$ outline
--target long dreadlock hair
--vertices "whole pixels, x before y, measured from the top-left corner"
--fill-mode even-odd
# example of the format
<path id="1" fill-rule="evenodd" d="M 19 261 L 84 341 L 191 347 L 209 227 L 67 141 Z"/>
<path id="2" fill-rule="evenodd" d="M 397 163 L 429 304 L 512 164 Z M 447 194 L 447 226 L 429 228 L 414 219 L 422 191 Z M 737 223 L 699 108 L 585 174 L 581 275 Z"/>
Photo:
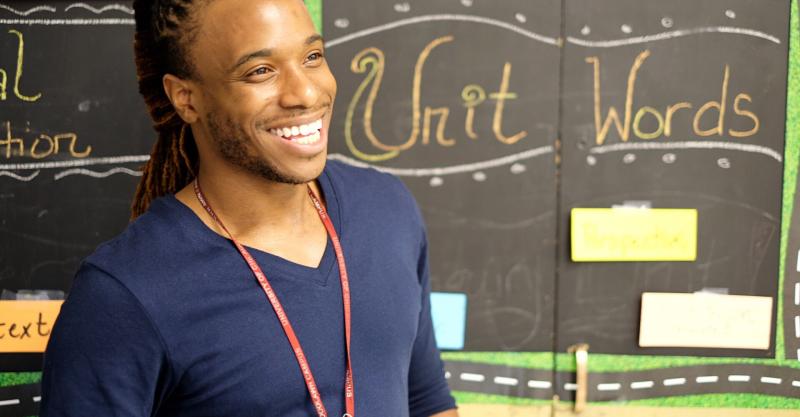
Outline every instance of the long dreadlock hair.
<path id="1" fill-rule="evenodd" d="M 149 161 L 143 166 L 143 174 L 137 187 L 131 209 L 131 219 L 135 219 L 146 211 L 153 200 L 166 194 L 175 193 L 193 180 L 198 169 L 198 152 L 191 131 L 177 113 L 164 90 L 162 82 L 164 75 L 169 73 L 184 79 L 192 77 L 194 69 L 189 58 L 188 49 L 196 34 L 197 26 L 195 9 L 202 0 L 135 0 L 133 5 L 135 13 L 135 27 L 134 48 L 139 90 L 145 101 L 158 137 L 152 149 Z"/>

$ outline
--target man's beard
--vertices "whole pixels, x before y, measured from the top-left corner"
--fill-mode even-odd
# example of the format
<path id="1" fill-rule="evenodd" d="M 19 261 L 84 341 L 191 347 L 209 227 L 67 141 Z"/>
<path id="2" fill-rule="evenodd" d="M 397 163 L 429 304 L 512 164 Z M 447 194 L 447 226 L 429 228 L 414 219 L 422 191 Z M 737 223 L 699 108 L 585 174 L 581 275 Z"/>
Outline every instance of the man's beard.
<path id="1" fill-rule="evenodd" d="M 288 174 L 280 172 L 273 164 L 255 155 L 248 149 L 247 140 L 248 135 L 243 128 L 228 118 L 220 117 L 210 111 L 207 116 L 211 137 L 219 152 L 226 161 L 248 172 L 259 176 L 269 181 L 288 184 L 304 184 L 312 180 L 294 177 Z"/>

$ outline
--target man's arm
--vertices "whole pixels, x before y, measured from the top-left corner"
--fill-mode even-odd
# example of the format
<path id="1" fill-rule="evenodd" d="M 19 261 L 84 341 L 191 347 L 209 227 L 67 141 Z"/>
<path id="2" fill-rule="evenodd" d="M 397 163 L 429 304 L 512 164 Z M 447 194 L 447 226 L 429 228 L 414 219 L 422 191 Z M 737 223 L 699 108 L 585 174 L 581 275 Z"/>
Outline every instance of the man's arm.
<path id="1" fill-rule="evenodd" d="M 40 417 L 122 416 L 131 417 L 149 417 L 168 388 L 171 373 L 166 352 L 157 332 L 134 296 L 114 278 L 89 264 L 84 264 L 78 273 L 69 295 L 54 326 L 44 358 Z"/>

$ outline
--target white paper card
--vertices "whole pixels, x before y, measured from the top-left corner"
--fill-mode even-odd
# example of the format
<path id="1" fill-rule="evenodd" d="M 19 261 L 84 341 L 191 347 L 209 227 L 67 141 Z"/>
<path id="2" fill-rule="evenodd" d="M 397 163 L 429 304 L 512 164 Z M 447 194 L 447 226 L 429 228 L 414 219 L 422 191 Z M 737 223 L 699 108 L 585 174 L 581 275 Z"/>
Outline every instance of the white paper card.
<path id="1" fill-rule="evenodd" d="M 642 298 L 639 345 L 643 347 L 678 347 L 768 349 L 770 345 L 770 340 L 773 298 L 768 297 L 728 295 L 701 293 L 643 293 Z"/>

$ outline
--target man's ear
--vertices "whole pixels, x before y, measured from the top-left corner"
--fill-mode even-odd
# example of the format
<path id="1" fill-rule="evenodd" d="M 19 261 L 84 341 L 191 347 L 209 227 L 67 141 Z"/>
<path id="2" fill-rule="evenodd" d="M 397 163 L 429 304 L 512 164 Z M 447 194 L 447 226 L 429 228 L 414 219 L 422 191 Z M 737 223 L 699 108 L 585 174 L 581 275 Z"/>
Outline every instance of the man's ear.
<path id="1" fill-rule="evenodd" d="M 198 117 L 197 109 L 194 102 L 198 97 L 194 92 L 194 84 L 189 81 L 179 78 L 171 74 L 165 74 L 162 80 L 163 87 L 165 92 L 176 111 L 183 121 L 188 124 L 192 124 L 197 121 Z"/>

